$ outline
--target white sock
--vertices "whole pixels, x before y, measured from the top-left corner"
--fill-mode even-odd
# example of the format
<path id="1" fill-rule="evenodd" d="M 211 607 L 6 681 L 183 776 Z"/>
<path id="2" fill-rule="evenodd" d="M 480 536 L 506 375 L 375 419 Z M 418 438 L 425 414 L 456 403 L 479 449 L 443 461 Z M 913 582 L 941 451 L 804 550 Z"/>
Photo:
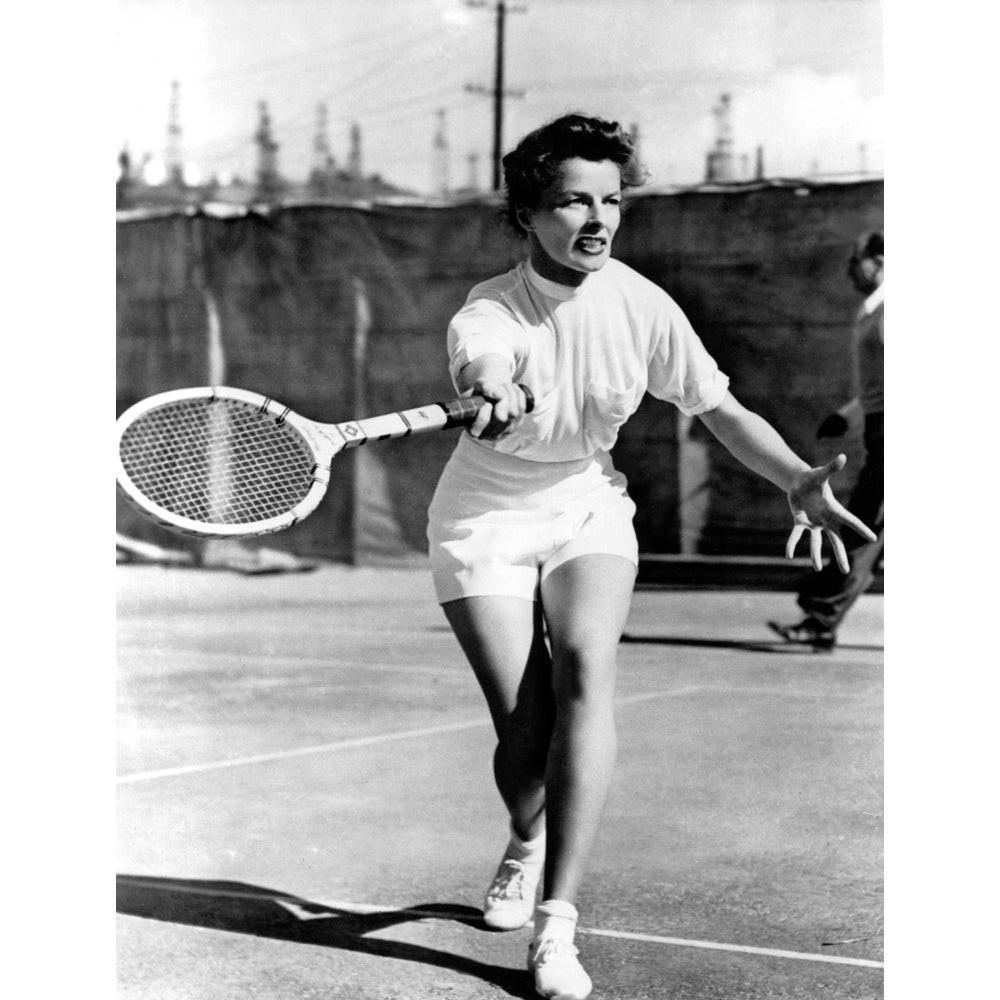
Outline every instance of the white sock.
<path id="1" fill-rule="evenodd" d="M 578 916 L 578 911 L 574 905 L 566 901 L 555 899 L 550 899 L 539 903 L 534 913 L 534 942 L 544 939 L 559 939 L 572 942 L 574 937 Z"/>
<path id="2" fill-rule="evenodd" d="M 540 864 L 544 860 L 545 844 L 545 828 L 531 840 L 524 840 L 516 832 L 511 823 L 510 832 L 510 840 L 507 848 L 506 855 L 515 860 L 528 864 Z"/>

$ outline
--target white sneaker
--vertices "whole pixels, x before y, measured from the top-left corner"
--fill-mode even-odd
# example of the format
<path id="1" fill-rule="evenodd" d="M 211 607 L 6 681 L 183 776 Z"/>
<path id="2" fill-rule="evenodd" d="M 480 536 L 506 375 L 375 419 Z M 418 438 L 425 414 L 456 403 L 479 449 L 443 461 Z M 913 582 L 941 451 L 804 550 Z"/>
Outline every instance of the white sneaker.
<path id="1" fill-rule="evenodd" d="M 592 981 L 577 959 L 578 950 L 570 941 L 559 938 L 547 938 L 529 945 L 528 960 L 528 970 L 534 972 L 536 993 L 549 1000 L 583 1000 L 592 992 Z"/>
<path id="2" fill-rule="evenodd" d="M 512 930 L 522 927 L 530 921 L 533 914 L 537 889 L 542 869 L 542 864 L 528 864 L 506 857 L 501 862 L 487 893 L 483 909 L 485 923 L 492 928 L 500 930 Z"/>

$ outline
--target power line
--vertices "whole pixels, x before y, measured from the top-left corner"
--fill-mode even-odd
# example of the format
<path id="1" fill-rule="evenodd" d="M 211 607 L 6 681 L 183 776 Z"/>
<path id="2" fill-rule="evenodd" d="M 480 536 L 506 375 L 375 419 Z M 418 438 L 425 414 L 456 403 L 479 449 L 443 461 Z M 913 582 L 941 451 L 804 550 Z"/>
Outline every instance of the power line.
<path id="1" fill-rule="evenodd" d="M 448 93 L 457 85 L 457 81 L 440 85 L 440 76 L 436 77 L 437 85 L 430 90 L 425 90 L 404 100 L 392 100 L 387 103 L 366 104 L 356 96 L 358 90 L 376 80 L 380 81 L 388 72 L 397 77 L 406 66 L 415 62 L 420 65 L 426 64 L 425 55 L 430 43 L 437 43 L 439 39 L 436 31 L 422 36 L 419 47 L 409 46 L 403 55 L 395 54 L 374 67 L 370 67 L 343 86 L 338 87 L 335 94 L 328 94 L 320 98 L 325 102 L 336 107 L 347 107 L 343 116 L 353 121 L 360 117 L 374 118 L 384 111 L 393 111 L 425 99 L 435 99 Z M 298 131 L 307 127 L 308 113 L 301 110 L 285 124 L 284 131 Z"/>
<path id="2" fill-rule="evenodd" d="M 432 106 L 439 107 L 441 103 L 440 99 L 455 92 L 457 87 L 453 84 L 447 84 L 411 95 L 407 98 L 389 101 L 380 105 L 357 105 L 352 103 L 349 108 L 341 117 L 340 129 L 344 127 L 344 122 L 363 118 L 367 122 L 376 121 L 383 125 L 411 119 L 414 112 L 403 115 L 397 114 L 401 109 L 427 107 Z M 311 119 L 307 119 L 304 112 L 292 118 L 281 127 L 284 135 L 294 135 L 302 133 L 311 126 Z M 392 116 L 387 122 L 386 115 Z"/>
<path id="3" fill-rule="evenodd" d="M 368 32 L 345 39 L 325 42 L 307 49 L 301 49 L 264 61 L 217 71 L 194 79 L 193 82 L 213 85 L 232 82 L 243 87 L 246 79 L 258 78 L 268 70 L 290 67 L 300 73 L 304 62 L 315 57 L 330 57 L 343 48 L 353 52 L 368 48 L 372 43 L 377 43 L 384 49 L 387 35 L 381 26 L 376 32 Z M 428 34 L 426 29 L 413 33 L 417 38 L 391 36 L 398 47 L 423 38 Z"/>
<path id="4" fill-rule="evenodd" d="M 375 67 L 370 67 L 332 95 L 319 97 L 324 104 L 346 109 L 336 116 L 345 122 L 364 118 L 368 120 L 378 120 L 388 114 L 393 115 L 393 120 L 399 120 L 398 110 L 416 105 L 440 105 L 440 99 L 459 90 L 459 79 L 441 82 L 439 75 L 434 86 L 395 100 L 385 98 L 367 103 L 354 97 L 356 89 L 391 70 L 396 76 L 411 63 L 423 63 L 429 41 L 437 39 L 437 32 L 432 32 L 429 37 L 425 32 L 418 40 L 424 43 L 418 47 L 410 46 L 404 54 L 391 56 Z M 278 124 L 278 129 L 283 136 L 297 135 L 314 128 L 314 105 L 307 110 L 303 109 Z M 203 152 L 213 148 L 225 149 L 240 145 L 245 141 L 245 134 L 241 132 L 223 136 L 217 136 L 208 142 L 199 143 L 196 148 Z"/>
<path id="5" fill-rule="evenodd" d="M 351 90 L 365 85 L 370 81 L 381 76 L 391 70 L 394 75 L 398 75 L 401 65 L 401 57 L 397 51 L 373 68 L 370 67 L 343 86 L 343 91 Z M 440 36 L 436 29 L 419 36 L 420 49 L 414 49 L 412 45 L 407 47 L 406 58 L 411 62 L 414 58 L 421 59 L 424 51 L 429 47 L 429 43 L 440 43 Z"/>

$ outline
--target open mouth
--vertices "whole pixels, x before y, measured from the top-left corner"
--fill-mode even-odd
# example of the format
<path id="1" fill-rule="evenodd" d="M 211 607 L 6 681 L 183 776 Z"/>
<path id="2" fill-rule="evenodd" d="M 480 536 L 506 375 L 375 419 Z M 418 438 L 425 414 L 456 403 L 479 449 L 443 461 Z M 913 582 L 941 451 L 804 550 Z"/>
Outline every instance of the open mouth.
<path id="1" fill-rule="evenodd" d="M 601 237 L 587 236 L 582 236 L 576 240 L 576 247 L 585 253 L 592 254 L 599 254 L 607 247 L 607 240 Z"/>

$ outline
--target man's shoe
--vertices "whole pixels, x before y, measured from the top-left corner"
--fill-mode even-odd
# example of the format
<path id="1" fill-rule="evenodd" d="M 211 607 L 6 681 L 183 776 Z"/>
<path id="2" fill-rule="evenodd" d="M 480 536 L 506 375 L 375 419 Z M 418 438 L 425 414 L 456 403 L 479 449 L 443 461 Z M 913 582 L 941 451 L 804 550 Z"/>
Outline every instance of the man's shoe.
<path id="1" fill-rule="evenodd" d="M 484 920 L 488 927 L 499 930 L 513 930 L 524 926 L 530 921 L 534 910 L 537 888 L 543 864 L 526 864 L 508 857 L 504 857 L 488 890 L 483 908 Z"/>
<path id="2" fill-rule="evenodd" d="M 810 617 L 797 624 L 783 625 L 774 621 L 769 621 L 768 626 L 786 641 L 790 643 L 810 646 L 815 649 L 831 650 L 836 644 L 836 635 L 833 630 L 823 626 Z"/>
<path id="3" fill-rule="evenodd" d="M 528 969 L 534 973 L 536 992 L 542 997 L 552 1000 L 585 1000 L 592 992 L 592 981 L 577 958 L 578 951 L 571 941 L 555 938 L 547 938 L 529 945 Z"/>

